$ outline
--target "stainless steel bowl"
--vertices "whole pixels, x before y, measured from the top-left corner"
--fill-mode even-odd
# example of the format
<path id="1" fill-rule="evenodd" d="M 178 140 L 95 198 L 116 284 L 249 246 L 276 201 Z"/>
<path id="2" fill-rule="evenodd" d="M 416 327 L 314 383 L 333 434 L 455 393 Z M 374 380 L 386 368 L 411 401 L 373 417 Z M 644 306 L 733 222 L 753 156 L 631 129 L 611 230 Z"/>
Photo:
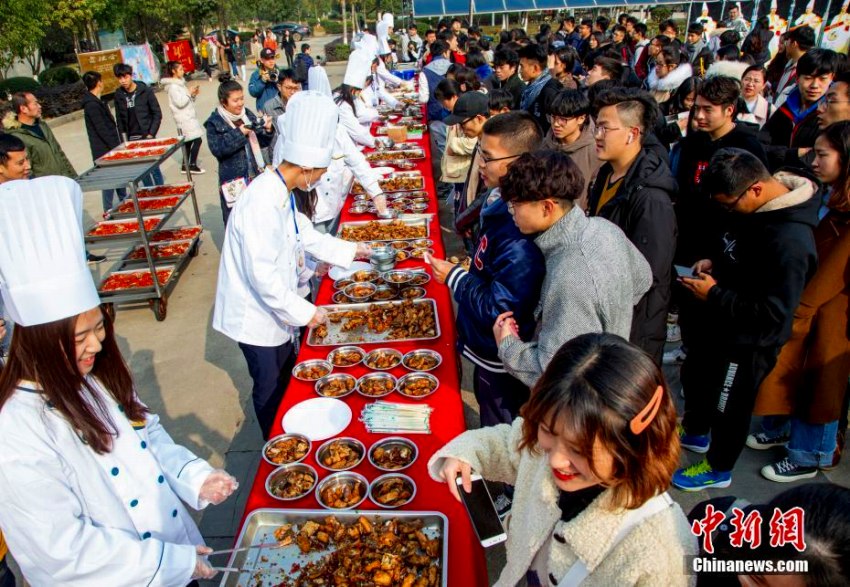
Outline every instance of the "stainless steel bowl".
<path id="1" fill-rule="evenodd" d="M 389 370 L 401 364 L 403 356 L 401 352 L 392 348 L 378 348 L 380 349 L 375 349 L 368 353 L 364 359 L 363 364 L 368 368 L 378 370 Z M 381 367 L 373 366 L 372 361 L 377 360 L 378 356 L 384 356 L 388 355 L 393 358 L 393 363 L 391 367 Z"/>
<path id="2" fill-rule="evenodd" d="M 406 475 L 398 473 L 387 473 L 376 478 L 369 487 L 369 497 L 372 502 L 379 507 L 386 509 L 395 509 L 406 505 L 412 502 L 416 495 L 417 488 L 414 480 L 410 477 Z M 391 505 L 382 503 L 377 499 L 377 494 L 381 486 L 394 479 L 400 479 L 404 488 L 410 492 L 410 496 L 402 502 L 396 503 Z"/>
<path id="3" fill-rule="evenodd" d="M 347 297 L 343 291 L 336 291 L 332 296 L 332 300 L 334 304 L 346 304 L 351 303 L 351 300 Z"/>
<path id="4" fill-rule="evenodd" d="M 376 284 L 369 282 L 357 282 L 346 287 L 343 291 L 348 298 L 353 302 L 360 303 L 369 301 L 377 288 Z M 369 293 L 362 293 L 366 291 Z"/>
<path id="5" fill-rule="evenodd" d="M 416 349 L 405 354 L 402 361 L 402 365 L 408 370 L 416 372 L 423 372 L 432 371 L 438 367 L 442 362 L 442 355 L 436 351 L 429 349 Z M 422 368 L 416 369 L 408 365 L 409 360 L 421 357 L 429 357 L 436 360 L 436 364 L 432 367 L 426 369 Z"/>
<path id="6" fill-rule="evenodd" d="M 408 270 L 394 270 L 385 272 L 382 276 L 385 282 L 389 285 L 395 286 L 397 287 L 405 285 L 413 279 L 413 273 Z"/>
<path id="7" fill-rule="evenodd" d="M 312 448 L 312 443 L 309 438 L 303 435 L 294 433 L 287 434 L 281 434 L 270 439 L 264 446 L 262 452 L 262 456 L 265 461 L 275 467 L 279 467 L 283 465 L 298 463 L 302 461 L 310 452 Z M 269 452 L 278 442 L 292 440 L 301 441 L 307 443 L 307 449 L 303 456 L 294 460 L 286 462 L 276 462 L 269 456 Z"/>
<path id="8" fill-rule="evenodd" d="M 409 285 L 414 286 L 423 286 L 430 282 L 431 278 L 431 275 L 423 271 L 414 272 L 413 277 L 409 283 Z"/>
<path id="9" fill-rule="evenodd" d="M 333 438 L 320 445 L 316 452 L 316 462 L 323 468 L 332 471 L 346 471 L 357 467 L 364 459 L 366 455 L 365 445 L 357 439 L 352 437 L 341 437 L 337 438 Z M 325 463 L 325 457 L 329 456 L 330 447 L 335 443 L 341 443 L 349 447 L 359 455 L 357 460 L 352 464 L 343 468 L 335 468 Z"/>
<path id="10" fill-rule="evenodd" d="M 278 467 L 269 474 L 265 483 L 265 488 L 269 496 L 275 499 L 283 501 L 294 501 L 303 498 L 313 491 L 316 486 L 318 479 L 318 474 L 315 468 L 305 463 L 293 463 Z M 272 489 L 276 481 L 282 476 L 293 471 L 297 471 L 311 474 L 313 478 L 313 482 L 309 489 L 293 497 L 283 497 L 275 494 Z"/>
<path id="11" fill-rule="evenodd" d="M 380 276 L 379 272 L 372 270 L 368 270 L 365 269 L 354 272 L 350 277 L 354 282 L 364 283 L 362 282 L 373 282 Z"/>
<path id="12" fill-rule="evenodd" d="M 363 376 L 358 379 L 357 386 L 357 392 L 367 398 L 378 398 L 387 396 L 396 389 L 397 380 L 392 374 L 379 372 L 377 373 L 370 373 Z M 392 383 L 392 388 L 379 394 L 368 393 L 363 391 L 363 383 L 377 380 Z"/>
<path id="13" fill-rule="evenodd" d="M 327 367 L 327 372 L 323 377 L 333 372 L 333 366 L 327 361 L 319 359 L 314 359 L 301 362 L 294 367 L 291 374 L 297 379 L 301 381 L 314 382 L 322 378 L 308 378 L 300 376 L 301 370 L 314 367 Z"/>
<path id="14" fill-rule="evenodd" d="M 339 510 L 348 510 L 353 509 L 360 505 L 368 496 L 369 484 L 368 480 L 364 476 L 352 471 L 345 471 L 332 474 L 321 481 L 315 491 L 316 498 L 319 504 L 326 509 Z M 338 488 L 347 486 L 352 489 L 358 483 L 360 499 L 343 507 L 336 507 L 332 504 L 325 503 L 322 494 L 325 490 Z"/>
<path id="15" fill-rule="evenodd" d="M 424 259 L 425 253 L 432 255 L 434 254 L 434 250 L 430 248 L 414 248 L 411 253 L 411 257 L 418 259 Z"/>
<path id="16" fill-rule="evenodd" d="M 382 471 L 389 472 L 397 472 L 408 468 L 415 462 L 418 457 L 418 447 L 413 441 L 403 437 L 388 437 L 375 442 L 369 449 L 368 454 L 369 462 L 376 468 Z M 396 449 L 408 449 L 413 452 L 409 463 L 393 469 L 382 466 L 377 463 L 374 455 L 375 451 L 380 448 L 385 450 Z"/>
<path id="17" fill-rule="evenodd" d="M 395 289 L 387 285 L 382 285 L 377 287 L 375 294 L 374 293 L 372 297 L 372 301 L 387 301 L 396 299 L 396 293 Z"/>
<path id="18" fill-rule="evenodd" d="M 390 248 L 396 251 L 401 250 L 410 250 L 411 246 L 409 241 L 401 240 L 397 240 L 389 243 Z"/>
<path id="19" fill-rule="evenodd" d="M 406 300 L 414 300 L 424 298 L 426 294 L 426 290 L 422 287 L 414 286 L 406 287 L 399 290 L 399 299 Z"/>
<path id="20" fill-rule="evenodd" d="M 366 354 L 364 350 L 359 347 L 351 345 L 339 347 L 333 350 L 328 354 L 327 359 L 331 364 L 338 368 L 347 368 L 352 367 L 361 363 Z M 339 355 L 354 352 L 359 353 L 360 359 L 354 363 L 343 365 L 336 365 L 333 360 Z"/>
<path id="21" fill-rule="evenodd" d="M 366 214 L 369 210 L 369 206 L 362 204 L 354 204 L 349 208 L 349 212 L 353 214 Z"/>
<path id="22" fill-rule="evenodd" d="M 346 287 L 355 281 L 349 277 L 344 277 L 337 280 L 333 282 L 333 287 L 338 290 L 342 290 Z"/>
<path id="23" fill-rule="evenodd" d="M 427 211 L 430 205 L 426 202 L 412 202 L 408 207 L 409 210 L 414 213 L 419 213 Z"/>
<path id="24" fill-rule="evenodd" d="M 433 394 L 439 388 L 439 380 L 434 376 L 428 373 L 422 372 L 412 372 L 398 379 L 397 391 L 402 395 L 411 399 L 420 400 Z M 412 395 L 404 392 L 404 387 L 407 383 L 421 380 L 422 379 L 426 379 L 430 384 L 431 390 L 427 393 L 420 395 Z"/>
<path id="25" fill-rule="evenodd" d="M 417 239 L 410 242 L 413 249 L 414 248 L 431 248 L 433 245 L 433 240 L 429 239 Z"/>
<path id="26" fill-rule="evenodd" d="M 401 262 L 411 259 L 411 253 L 407 250 L 397 250 L 395 255 L 395 259 L 396 263 Z"/>
<path id="27" fill-rule="evenodd" d="M 316 381 L 315 388 L 316 393 L 322 397 L 341 398 L 349 395 L 355 392 L 357 379 L 351 375 L 343 373 L 333 373 L 335 374 L 328 375 Z M 329 394 L 322 391 L 324 387 L 333 382 L 341 382 L 351 383 L 350 389 L 342 393 L 336 394 Z"/>

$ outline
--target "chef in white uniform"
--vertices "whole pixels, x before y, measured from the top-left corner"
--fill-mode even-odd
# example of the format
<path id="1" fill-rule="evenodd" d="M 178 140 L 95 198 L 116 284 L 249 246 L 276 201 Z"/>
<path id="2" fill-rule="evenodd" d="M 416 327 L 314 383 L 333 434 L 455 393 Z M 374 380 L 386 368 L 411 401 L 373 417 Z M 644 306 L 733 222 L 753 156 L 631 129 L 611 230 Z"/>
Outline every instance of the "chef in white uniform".
<path id="1" fill-rule="evenodd" d="M 375 55 L 361 49 L 356 49 L 349 56 L 342 86 L 334 99 L 338 107 L 339 113 L 339 121 L 345 128 L 351 138 L 356 144 L 371 148 L 375 147 L 375 138 L 370 132 L 371 125 L 379 116 L 379 112 L 365 103 L 359 93 L 370 83 L 371 70 Z"/>
<path id="2" fill-rule="evenodd" d="M 257 418 L 265 438 L 269 437 L 277 410 L 289 381 L 291 369 L 294 364 L 299 327 L 316 327 L 327 320 L 324 311 L 298 295 L 298 287 L 305 274 L 307 254 L 327 264 L 349 267 L 356 257 L 368 257 L 371 252 L 368 246 L 341 240 L 317 231 L 309 218 L 297 211 L 291 190 L 297 188 L 308 192 L 315 188 L 330 164 L 339 116 L 337 107 L 329 97 L 313 91 L 297 93 L 288 103 L 283 128 L 282 163 L 256 177 L 233 208 L 227 227 L 221 256 L 213 321 L 213 327 L 237 342 L 245 357 L 253 383 L 252 397 Z"/>
<path id="3" fill-rule="evenodd" d="M 8 361 L 0 376 L 0 526 L 28 583 L 34 586 L 185 586 L 195 579 L 216 575 L 202 556 L 209 552 L 184 503 L 197 510 L 224 501 L 238 486 L 234 479 L 175 443 L 134 393 L 131 375 L 124 362 L 87 267 L 81 229 L 82 192 L 76 183 L 62 176 L 12 181 L 0 185 L 0 287 L 7 312 L 16 325 Z"/>
<path id="4" fill-rule="evenodd" d="M 358 180 L 371 199 L 379 213 L 387 213 L 387 202 L 378 182 L 380 177 L 370 165 L 363 154 L 352 141 L 343 125 L 338 124 L 336 129 L 333 152 L 329 167 L 320 179 L 316 188 L 317 202 L 312 220 L 316 229 L 322 232 L 335 234 L 339 216 L 354 179 Z M 311 90 L 332 97 L 329 79 L 323 66 L 311 67 L 308 74 L 308 85 Z M 278 166 L 283 160 L 284 135 L 279 134 L 274 149 L 273 165 Z M 285 114 L 279 117 L 281 128 Z"/>

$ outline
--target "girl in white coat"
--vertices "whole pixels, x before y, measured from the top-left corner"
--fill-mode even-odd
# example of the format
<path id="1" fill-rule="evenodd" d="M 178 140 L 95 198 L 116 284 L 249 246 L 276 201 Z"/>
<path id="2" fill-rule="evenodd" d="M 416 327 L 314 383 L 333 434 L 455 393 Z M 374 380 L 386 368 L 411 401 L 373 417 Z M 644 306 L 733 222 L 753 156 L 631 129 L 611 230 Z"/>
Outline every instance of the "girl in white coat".
<path id="1" fill-rule="evenodd" d="M 11 552 L 32 586 L 150 585 L 185 586 L 194 578 L 210 578 L 216 574 L 201 556 L 209 552 L 183 503 L 197 510 L 226 499 L 237 487 L 235 480 L 175 443 L 135 393 L 132 377 L 116 343 L 111 323 L 103 311 L 86 262 L 80 226 L 82 194 L 78 185 L 68 178 L 47 177 L 38 179 L 9 182 L 0 187 L 0 280 L 6 309 L 16 324 L 7 362 L 0 377 L 0 522 Z"/>
<path id="2" fill-rule="evenodd" d="M 685 575 L 684 556 L 696 554 L 697 544 L 683 511 L 666 493 L 679 459 L 675 408 L 661 372 L 648 355 L 616 335 L 599 333 L 580 335 L 560 347 L 513 425 L 504 424 L 464 433 L 435 454 L 428 464 L 431 477 L 448 482 L 449 491 L 458 499 L 457 475 L 461 476 L 464 491 L 471 491 L 470 472 L 473 468 L 486 479 L 507 483 L 515 487 L 506 547 L 507 563 L 496 586 L 513 586 L 526 577 L 528 585 L 565 585 L 600 586 L 651 585 L 682 586 L 694 583 L 696 577 Z"/>
<path id="3" fill-rule="evenodd" d="M 339 121 L 345 128 L 351 138 L 356 144 L 371 148 L 375 147 L 375 137 L 371 135 L 370 130 L 371 123 L 378 118 L 379 114 L 375 109 L 368 106 L 360 96 L 362 90 L 369 84 L 370 80 L 373 57 L 359 49 L 352 52 L 349 58 L 343 82 L 334 98 L 339 110 Z"/>
<path id="4" fill-rule="evenodd" d="M 304 326 L 316 327 L 326 321 L 325 312 L 298 294 L 299 284 L 305 283 L 307 254 L 325 263 L 349 267 L 356 257 L 369 257 L 369 246 L 341 240 L 316 231 L 309 218 L 297 211 L 292 190 L 312 191 L 330 164 L 338 118 L 337 108 L 329 97 L 310 91 L 295 93 L 288 103 L 283 128 L 282 164 L 271 170 L 267 170 L 254 179 L 234 206 L 226 230 L 219 271 L 213 327 L 239 343 L 253 381 L 252 397 L 255 411 L 264 437 L 269 437 L 278 407 L 289 381 L 299 329 Z"/>
<path id="5" fill-rule="evenodd" d="M 200 90 L 198 85 L 188 88 L 184 78 L 184 69 L 181 63 L 174 61 L 168 61 L 165 67 L 166 77 L 162 78 L 161 82 L 167 93 L 170 108 L 174 118 L 179 134 L 184 137 L 189 153 L 189 163 L 190 171 L 194 174 L 201 174 L 205 172 L 198 164 L 198 155 L 202 144 L 203 128 L 197 117 L 194 102 Z M 182 170 L 185 171 L 185 162 Z"/>

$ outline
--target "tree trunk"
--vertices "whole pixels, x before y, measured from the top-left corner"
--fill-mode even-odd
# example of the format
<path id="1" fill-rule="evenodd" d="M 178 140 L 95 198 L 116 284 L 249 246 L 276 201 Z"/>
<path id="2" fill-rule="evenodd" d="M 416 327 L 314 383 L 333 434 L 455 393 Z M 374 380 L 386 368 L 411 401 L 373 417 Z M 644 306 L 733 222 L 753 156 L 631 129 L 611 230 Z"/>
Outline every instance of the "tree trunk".
<path id="1" fill-rule="evenodd" d="M 343 44 L 348 44 L 348 33 L 346 7 L 346 0 L 341 0 L 342 23 L 343 27 Z"/>
<path id="2" fill-rule="evenodd" d="M 81 53 L 81 50 L 79 42 L 79 38 L 77 32 L 75 28 L 72 28 L 72 32 L 74 48 L 77 54 Z"/>

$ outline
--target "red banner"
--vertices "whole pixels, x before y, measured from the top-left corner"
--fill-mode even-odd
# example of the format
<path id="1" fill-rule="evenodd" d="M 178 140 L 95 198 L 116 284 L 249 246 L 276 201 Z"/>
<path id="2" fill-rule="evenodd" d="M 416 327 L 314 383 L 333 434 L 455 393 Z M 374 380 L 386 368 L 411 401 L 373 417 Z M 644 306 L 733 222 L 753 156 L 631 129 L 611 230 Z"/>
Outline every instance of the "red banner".
<path id="1" fill-rule="evenodd" d="M 168 61 L 175 61 L 179 62 L 183 65 L 185 73 L 191 73 L 196 70 L 195 63 L 194 54 L 189 40 L 184 39 L 172 42 L 165 43 L 165 54 Z"/>

